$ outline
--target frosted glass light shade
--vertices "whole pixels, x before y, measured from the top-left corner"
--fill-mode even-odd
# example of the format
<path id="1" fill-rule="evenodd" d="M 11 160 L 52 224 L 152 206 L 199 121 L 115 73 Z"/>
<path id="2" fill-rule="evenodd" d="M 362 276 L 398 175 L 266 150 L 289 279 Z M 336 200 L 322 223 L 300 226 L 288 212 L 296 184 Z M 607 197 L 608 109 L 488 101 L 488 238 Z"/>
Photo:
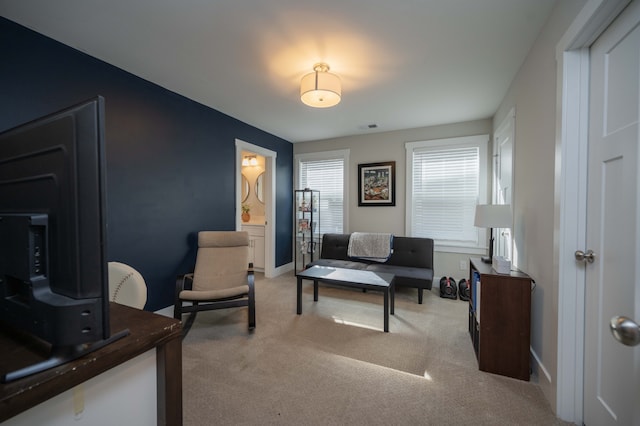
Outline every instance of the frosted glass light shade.
<path id="1" fill-rule="evenodd" d="M 306 75 L 301 79 L 300 94 L 302 102 L 311 107 L 322 108 L 331 107 L 338 104 L 341 99 L 341 83 L 340 78 L 336 75 L 328 72 L 329 66 L 321 63 L 314 66 L 314 72 Z"/>
<path id="2" fill-rule="evenodd" d="M 242 161 L 242 166 L 246 167 L 247 166 L 256 166 L 258 165 L 258 161 L 256 157 L 257 156 L 245 156 Z"/>

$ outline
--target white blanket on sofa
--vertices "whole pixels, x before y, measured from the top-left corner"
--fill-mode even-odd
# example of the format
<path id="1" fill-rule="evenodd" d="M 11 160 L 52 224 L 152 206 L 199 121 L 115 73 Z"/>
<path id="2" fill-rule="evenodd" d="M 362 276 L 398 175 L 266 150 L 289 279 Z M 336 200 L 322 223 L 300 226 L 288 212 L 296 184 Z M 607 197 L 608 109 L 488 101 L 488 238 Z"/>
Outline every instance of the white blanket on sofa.
<path id="1" fill-rule="evenodd" d="M 392 243 L 393 235 L 389 233 L 367 233 L 353 232 L 350 237 L 348 247 L 348 256 L 352 257 L 365 259 L 378 262 L 384 262 L 388 260 L 392 252 Z"/>

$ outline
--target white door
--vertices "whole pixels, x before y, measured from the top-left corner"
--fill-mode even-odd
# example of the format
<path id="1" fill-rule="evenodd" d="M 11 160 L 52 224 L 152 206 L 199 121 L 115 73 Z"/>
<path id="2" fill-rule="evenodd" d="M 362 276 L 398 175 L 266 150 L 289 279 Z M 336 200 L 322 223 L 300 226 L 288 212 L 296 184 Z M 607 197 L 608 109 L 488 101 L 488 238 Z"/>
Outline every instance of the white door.
<path id="1" fill-rule="evenodd" d="M 586 262 L 584 422 L 587 426 L 640 425 L 640 346 L 626 346 L 614 339 L 610 330 L 610 318 L 622 315 L 640 322 L 640 251 L 639 166 L 640 64 L 640 1 L 631 3 L 625 10 L 591 47 L 591 68 L 587 231 L 587 249 L 594 252 L 593 262 Z"/>
<path id="2" fill-rule="evenodd" d="M 514 122 L 515 120 L 514 111 L 511 111 L 495 133 L 494 138 L 494 185 L 493 192 L 494 196 L 493 203 L 512 205 L 513 169 L 513 156 Z M 510 259 L 514 260 L 511 253 L 511 231 L 508 227 L 503 229 L 494 229 L 495 247 L 493 252 L 497 255 L 504 256 Z"/>

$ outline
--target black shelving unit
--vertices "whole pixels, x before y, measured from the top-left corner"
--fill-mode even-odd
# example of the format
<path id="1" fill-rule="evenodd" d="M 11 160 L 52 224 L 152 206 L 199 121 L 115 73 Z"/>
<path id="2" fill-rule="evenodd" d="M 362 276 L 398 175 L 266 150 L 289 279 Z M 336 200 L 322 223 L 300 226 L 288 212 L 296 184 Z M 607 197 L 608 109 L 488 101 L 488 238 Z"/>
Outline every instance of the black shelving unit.
<path id="1" fill-rule="evenodd" d="M 294 270 L 296 274 L 300 271 L 304 270 L 307 264 L 318 258 L 319 254 L 321 240 L 320 227 L 320 192 L 306 188 L 302 190 L 294 190 L 294 219 L 293 223 L 294 247 Z"/>

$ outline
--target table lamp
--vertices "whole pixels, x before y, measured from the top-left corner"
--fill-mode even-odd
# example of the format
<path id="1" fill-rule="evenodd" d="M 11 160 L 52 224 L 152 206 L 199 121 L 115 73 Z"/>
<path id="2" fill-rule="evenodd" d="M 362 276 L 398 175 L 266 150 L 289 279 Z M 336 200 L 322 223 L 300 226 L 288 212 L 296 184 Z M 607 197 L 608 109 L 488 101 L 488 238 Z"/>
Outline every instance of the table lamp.
<path id="1" fill-rule="evenodd" d="M 492 204 L 490 205 L 478 205 L 476 206 L 474 226 L 482 228 L 490 228 L 489 257 L 481 257 L 482 261 L 486 263 L 492 263 L 493 255 L 494 238 L 493 235 L 493 228 L 511 228 L 512 224 L 512 220 L 511 205 L 502 205 Z"/>

